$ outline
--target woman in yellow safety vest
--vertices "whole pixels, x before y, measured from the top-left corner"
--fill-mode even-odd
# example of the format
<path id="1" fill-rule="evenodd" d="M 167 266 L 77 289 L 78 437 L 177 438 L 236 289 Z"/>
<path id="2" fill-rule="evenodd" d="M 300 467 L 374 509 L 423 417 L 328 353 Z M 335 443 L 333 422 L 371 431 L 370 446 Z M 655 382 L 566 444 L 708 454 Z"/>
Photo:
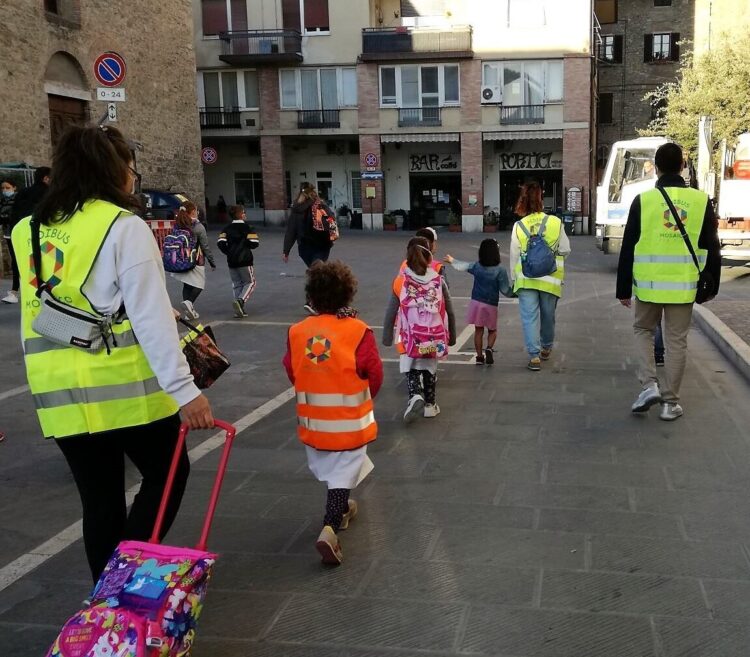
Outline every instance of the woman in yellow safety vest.
<path id="1" fill-rule="evenodd" d="M 129 145 L 116 128 L 71 126 L 56 146 L 49 190 L 31 217 L 24 218 L 13 230 L 12 238 L 20 269 L 22 336 L 28 381 L 44 437 L 55 439 L 69 465 L 82 499 L 84 543 L 92 576 L 96 581 L 117 543 L 123 539 L 146 540 L 151 533 L 182 418 L 192 428 L 210 428 L 214 423 L 209 403 L 196 386 L 181 350 L 157 245 L 148 226 L 134 213 L 140 202 L 132 193 L 137 176 Z M 112 321 L 108 348 L 92 353 L 48 339 L 34 330 L 34 320 L 40 311 L 36 277 L 58 301 Z M 165 534 L 178 510 L 189 472 L 188 453 L 184 452 L 164 527 Z M 142 477 L 141 487 L 128 514 L 125 496 L 125 455 L 136 465 Z M 31 262 L 32 229 L 39 231 L 42 256 L 39 273 Z"/>
<path id="2" fill-rule="evenodd" d="M 510 268 L 514 292 L 518 295 L 520 314 L 525 343 L 529 356 L 528 369 L 539 372 L 542 361 L 550 358 L 554 341 L 556 304 L 561 296 L 564 279 L 564 260 L 570 252 L 570 245 L 559 218 L 545 214 L 540 183 L 532 180 L 522 186 L 514 212 L 522 218 L 514 224 L 511 235 L 510 256 Z M 542 229 L 542 237 L 555 254 L 556 271 L 544 276 L 532 278 L 524 276 L 522 260 L 526 253 L 530 236 L 539 234 Z"/>

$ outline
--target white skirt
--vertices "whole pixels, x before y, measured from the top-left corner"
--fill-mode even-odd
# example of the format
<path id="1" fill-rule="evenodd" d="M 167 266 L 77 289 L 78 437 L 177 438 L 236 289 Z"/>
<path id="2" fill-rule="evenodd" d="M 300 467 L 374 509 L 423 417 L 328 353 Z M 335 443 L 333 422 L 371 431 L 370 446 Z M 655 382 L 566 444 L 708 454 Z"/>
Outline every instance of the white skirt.
<path id="1" fill-rule="evenodd" d="M 187 284 L 193 287 L 201 289 L 201 290 L 205 288 L 205 279 L 206 281 L 205 266 L 199 265 L 188 271 L 180 273 L 170 273 L 171 276 L 184 284 Z"/>
<path id="2" fill-rule="evenodd" d="M 428 371 L 434 375 L 437 371 L 438 365 L 438 359 L 417 358 L 413 358 L 401 353 L 399 361 L 400 365 L 399 369 L 402 374 L 408 373 L 411 369 L 423 371 L 424 370 Z"/>
<path id="3" fill-rule="evenodd" d="M 371 460 L 367 455 L 367 447 L 363 446 L 357 449 L 344 451 L 328 451 L 318 450 L 309 446 L 305 445 L 309 469 L 319 481 L 326 482 L 329 489 L 354 489 L 373 470 L 374 466 Z"/>

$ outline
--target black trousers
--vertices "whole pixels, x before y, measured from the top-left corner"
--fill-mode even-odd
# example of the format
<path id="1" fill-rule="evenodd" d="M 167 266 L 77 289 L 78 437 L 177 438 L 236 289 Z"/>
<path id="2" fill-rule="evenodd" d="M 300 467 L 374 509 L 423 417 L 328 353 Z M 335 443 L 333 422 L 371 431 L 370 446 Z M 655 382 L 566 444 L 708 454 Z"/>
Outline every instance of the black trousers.
<path id="1" fill-rule="evenodd" d="M 19 272 L 16 258 L 14 250 L 11 239 L 7 238 L 6 237 L 6 241 L 10 255 L 12 271 L 12 290 L 18 292 L 20 283 L 19 276 Z"/>
<path id="2" fill-rule="evenodd" d="M 86 434 L 56 440 L 68 463 L 80 494 L 83 510 L 83 534 L 86 553 L 93 579 L 97 581 L 115 547 L 122 540 L 148 540 L 152 531 L 177 440 L 180 423 L 179 416 L 175 415 L 149 424 L 96 434 Z M 184 449 L 167 510 L 161 538 L 169 529 L 177 514 L 187 482 L 190 467 L 186 449 Z M 128 515 L 125 496 L 125 455 L 132 461 L 142 476 L 142 483 Z"/>
<path id="3" fill-rule="evenodd" d="M 182 293 L 183 301 L 189 301 L 194 304 L 196 300 L 203 290 L 200 288 L 184 283 Z"/>

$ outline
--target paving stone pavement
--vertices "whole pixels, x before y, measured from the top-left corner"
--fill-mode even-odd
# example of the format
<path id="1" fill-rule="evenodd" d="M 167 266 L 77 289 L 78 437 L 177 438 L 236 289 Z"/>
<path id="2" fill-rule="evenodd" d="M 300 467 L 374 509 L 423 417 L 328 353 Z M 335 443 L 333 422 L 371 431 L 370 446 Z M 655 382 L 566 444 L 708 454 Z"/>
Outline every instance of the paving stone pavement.
<path id="1" fill-rule="evenodd" d="M 238 435 L 210 543 L 221 554 L 202 617 L 193 657 L 404 657 L 408 655 L 524 657 L 730 657 L 747 655 L 750 641 L 750 411 L 747 384 L 698 330 L 691 331 L 688 369 L 683 390 L 685 417 L 674 423 L 660 422 L 655 411 L 646 417 L 632 417 L 628 409 L 638 389 L 634 371 L 631 317 L 613 298 L 615 261 L 596 252 L 591 238 L 574 238 L 565 296 L 558 309 L 558 341 L 551 361 L 537 374 L 526 370 L 516 303 L 502 304 L 496 366 L 474 367 L 467 344 L 440 367 L 438 393 L 441 416 L 405 427 L 400 420 L 407 392 L 394 362 L 386 362 L 386 380 L 375 407 L 381 435 L 370 451 L 376 469 L 355 493 L 362 512 L 341 537 L 346 560 L 340 568 L 321 567 L 314 549 L 326 491 L 307 471 L 303 450 L 296 439 L 293 405 L 289 402 Z M 287 324 L 300 318 L 303 267 L 296 261 L 285 268 L 279 260 L 281 234 L 263 230 L 257 265 L 259 285 L 247 323 L 231 320 L 227 271 L 209 274 L 209 288 L 197 304 L 231 358 L 233 366 L 209 393 L 218 416 L 234 421 L 289 387 L 279 365 Z M 10 437 L 0 448 L 0 569 L 80 518 L 75 490 L 58 449 L 40 439 L 27 394 L 4 397 L 0 422 Z M 42 656 L 62 622 L 76 610 L 90 588 L 81 542 L 75 542 L 0 592 L 0 657 Z M 361 282 L 358 303 L 367 322 L 380 325 L 391 274 L 401 259 L 404 236 L 345 234 L 334 252 L 353 263 Z M 218 454 L 213 452 L 194 463 L 186 498 L 168 543 L 190 545 L 195 539 Z M 467 260 L 475 254 L 479 236 L 441 234 L 441 250 Z M 19 351 L 11 349 L 0 377 L 0 394 L 24 383 Z M 471 283 L 469 275 L 449 273 L 461 328 Z M 13 309 L 0 308 L 0 340 L 14 345 L 17 318 Z"/>

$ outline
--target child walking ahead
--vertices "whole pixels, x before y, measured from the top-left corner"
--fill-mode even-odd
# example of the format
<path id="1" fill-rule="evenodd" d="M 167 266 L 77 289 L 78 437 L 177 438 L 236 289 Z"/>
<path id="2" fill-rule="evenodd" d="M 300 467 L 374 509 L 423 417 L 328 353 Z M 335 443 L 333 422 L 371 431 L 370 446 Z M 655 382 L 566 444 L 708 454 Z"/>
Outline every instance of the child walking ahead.
<path id="1" fill-rule="evenodd" d="M 256 288 L 256 280 L 253 267 L 254 259 L 252 250 L 258 247 L 259 239 L 255 229 L 246 223 L 246 214 L 243 206 L 234 205 L 229 208 L 229 214 L 232 221 L 222 229 L 217 242 L 218 249 L 226 255 L 233 288 L 235 317 L 239 318 L 246 317 L 245 305 Z"/>
<path id="2" fill-rule="evenodd" d="M 409 399 L 403 419 L 408 423 L 413 422 L 421 413 L 428 418 L 433 418 L 440 413 L 436 398 L 437 362 L 448 355 L 448 347 L 455 344 L 455 320 L 447 285 L 439 273 L 431 266 L 432 254 L 428 240 L 422 237 L 415 237 L 409 241 L 407 249 L 407 267 L 395 278 L 384 321 L 383 345 L 392 346 L 395 332 L 400 360 L 400 372 L 406 374 Z"/>
<path id="3" fill-rule="evenodd" d="M 471 263 L 460 261 L 447 254 L 443 259 L 457 270 L 469 272 L 474 278 L 471 299 L 467 313 L 466 322 L 475 326 L 474 341 L 476 352 L 476 365 L 492 365 L 494 361 L 494 346 L 497 335 L 498 306 L 500 293 L 507 297 L 513 296 L 507 272 L 500 264 L 501 260 L 498 242 L 493 239 L 486 239 L 481 242 L 478 253 L 478 261 Z M 484 333 L 487 329 L 487 347 L 483 350 Z"/>
<path id="4" fill-rule="evenodd" d="M 338 565 L 344 559 L 337 533 L 340 529 L 346 529 L 358 510 L 357 503 L 349 498 L 350 493 L 374 468 L 367 454 L 367 444 L 377 438 L 377 427 L 373 413 L 373 400 L 382 385 L 383 370 L 373 333 L 365 323 L 356 318 L 357 313 L 350 306 L 356 291 L 357 282 L 350 268 L 341 262 L 321 263 L 313 265 L 308 271 L 306 294 L 318 314 L 292 326 L 288 338 L 288 349 L 283 361 L 287 373 L 296 390 L 299 440 L 305 444 L 309 468 L 318 480 L 328 483 L 328 492 L 323 527 L 315 545 L 324 563 Z"/>

